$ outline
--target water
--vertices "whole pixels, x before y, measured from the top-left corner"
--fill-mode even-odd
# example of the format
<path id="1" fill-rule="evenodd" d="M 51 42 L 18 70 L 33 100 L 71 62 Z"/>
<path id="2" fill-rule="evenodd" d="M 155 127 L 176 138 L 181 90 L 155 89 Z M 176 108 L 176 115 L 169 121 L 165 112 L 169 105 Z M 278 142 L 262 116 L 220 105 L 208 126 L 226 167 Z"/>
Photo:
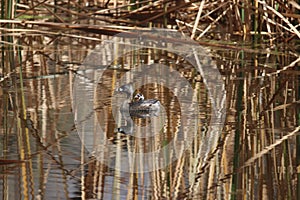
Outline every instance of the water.
<path id="1" fill-rule="evenodd" d="M 2 199 L 207 199 L 228 199 L 233 196 L 239 199 L 246 192 L 249 198 L 284 198 L 295 196 L 296 154 L 297 147 L 295 130 L 299 119 L 298 113 L 299 89 L 299 74 L 293 62 L 298 59 L 295 54 L 286 51 L 276 50 L 268 52 L 249 48 L 232 50 L 211 48 L 200 55 L 201 65 L 209 63 L 212 68 L 206 68 L 201 72 L 197 72 L 194 65 L 185 61 L 193 56 L 176 54 L 169 44 L 157 44 L 158 49 L 147 48 L 145 43 L 138 49 L 128 50 L 118 41 L 113 50 L 118 56 L 108 53 L 107 49 L 91 46 L 83 49 L 78 46 L 65 44 L 47 47 L 47 54 L 37 54 L 32 58 L 29 51 L 24 51 L 23 81 L 24 89 L 20 89 L 20 80 L 17 72 L 2 82 L 1 95 L 1 166 L 0 193 Z M 142 92 L 147 99 L 158 99 L 163 107 L 159 115 L 151 118 L 133 118 L 134 130 L 128 134 L 117 133 L 117 128 L 129 124 L 119 112 L 119 105 L 127 99 L 126 95 L 116 94 L 115 90 L 123 84 L 134 81 L 136 92 Z M 217 79 L 221 77 L 214 73 L 217 68 L 221 75 L 224 89 Z M 225 119 L 224 125 L 215 117 Z M 212 61 L 205 61 L 207 54 Z M 87 53 L 95 48 L 94 54 Z M 224 98 L 222 91 L 226 91 L 226 98 Z M 264 152 L 265 146 L 270 149 Z M 288 138 L 282 137 L 289 134 Z"/>

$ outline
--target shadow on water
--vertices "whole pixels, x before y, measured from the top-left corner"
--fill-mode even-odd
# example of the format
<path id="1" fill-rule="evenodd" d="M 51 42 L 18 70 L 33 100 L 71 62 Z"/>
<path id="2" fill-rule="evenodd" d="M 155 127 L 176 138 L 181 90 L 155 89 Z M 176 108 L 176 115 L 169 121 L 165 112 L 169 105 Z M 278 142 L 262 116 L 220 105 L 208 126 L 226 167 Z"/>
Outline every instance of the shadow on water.
<path id="1" fill-rule="evenodd" d="M 183 58 L 168 51 L 143 48 L 122 57 L 105 70 L 101 78 L 93 77 L 94 88 L 84 88 L 91 91 L 95 96 L 82 96 L 79 102 L 84 109 L 84 102 L 92 100 L 93 104 L 90 115 L 84 113 L 74 113 L 73 85 L 75 77 L 81 74 L 77 68 L 77 63 L 82 63 L 88 53 L 79 46 L 59 45 L 47 49 L 47 53 L 31 55 L 32 51 L 24 51 L 22 79 L 19 71 L 13 71 L 11 76 L 1 78 L 1 129 L 0 194 L 11 199 L 70 199 L 88 198 L 95 199 L 229 199 L 233 193 L 238 200 L 247 191 L 251 197 L 261 199 L 265 197 L 272 199 L 296 196 L 295 178 L 296 174 L 296 136 L 299 118 L 299 72 L 297 68 L 298 57 L 287 51 L 276 50 L 262 53 L 211 48 L 211 56 L 224 79 L 226 94 L 226 119 L 222 133 L 213 149 L 205 149 L 207 153 L 205 162 L 202 154 L 205 138 L 212 131 L 210 126 L 212 105 L 203 77 Z M 124 95 L 114 93 L 124 78 L 126 83 L 126 72 L 136 69 L 143 64 L 147 66 L 164 65 L 180 74 L 193 87 L 193 101 L 196 101 L 199 111 L 196 116 L 197 124 L 189 124 L 195 132 L 185 132 L 182 122 L 182 105 L 191 102 L 180 102 L 177 95 L 187 93 L 188 89 L 175 82 L 173 91 L 159 83 L 149 83 L 141 78 L 142 85 L 135 88 L 134 93 L 142 93 L 146 99 L 158 99 L 163 107 L 158 116 L 146 117 L 134 116 L 131 121 L 124 119 L 120 110 L 121 103 L 129 99 Z M 192 142 L 188 149 L 168 149 L 151 160 L 135 159 L 129 160 L 128 153 L 148 153 L 164 147 L 174 140 L 184 142 L 188 137 L 192 137 Z M 102 127 L 102 132 L 92 132 L 86 137 L 81 135 L 82 129 L 77 133 L 76 123 L 84 123 L 89 120 Z M 158 164 L 153 161 L 166 163 L 165 167 L 152 171 L 148 169 Z M 130 129 L 127 134 L 117 132 L 120 127 Z M 159 72 L 150 70 L 148 75 L 154 75 Z M 123 167 L 129 167 L 128 171 L 118 171 Z M 105 158 L 104 162 L 99 161 L 98 156 Z M 177 138 L 179 132 L 183 138 Z M 141 170 L 146 173 L 135 173 Z M 91 153 L 90 146 L 95 151 Z M 105 143 L 98 140 L 105 139 Z"/>

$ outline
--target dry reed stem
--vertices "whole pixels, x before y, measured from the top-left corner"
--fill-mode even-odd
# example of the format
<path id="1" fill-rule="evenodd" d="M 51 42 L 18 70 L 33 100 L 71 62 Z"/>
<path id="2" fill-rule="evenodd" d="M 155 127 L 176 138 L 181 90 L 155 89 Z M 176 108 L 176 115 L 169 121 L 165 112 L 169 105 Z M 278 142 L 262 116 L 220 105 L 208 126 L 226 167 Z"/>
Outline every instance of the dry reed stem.
<path id="1" fill-rule="evenodd" d="M 296 106 L 300 104 L 300 100 L 296 101 L 295 101 L 291 103 L 287 103 L 280 105 L 277 106 L 273 108 L 273 111 L 276 111 L 285 109 L 289 107 L 290 106 Z"/>
<path id="2" fill-rule="evenodd" d="M 108 13 L 113 13 L 111 12 L 118 9 L 127 8 L 133 6 L 137 6 L 142 4 L 151 3 L 156 4 L 154 3 L 159 2 L 157 1 L 155 2 L 154 2 L 151 0 L 144 0 L 146 1 L 142 1 L 131 3 L 124 5 L 112 8 L 103 9 L 95 12 L 91 15 L 104 14 L 105 12 Z M 133 13 L 135 13 L 133 12 L 137 10 L 134 10 L 129 12 L 131 13 L 129 14 Z M 160 3 L 162 0 L 159 1 Z"/>
<path id="3" fill-rule="evenodd" d="M 268 9 L 270 10 L 284 21 L 294 32 L 299 38 L 300 40 L 300 34 L 298 30 L 290 23 L 288 19 L 287 19 L 280 13 L 273 8 L 267 5 L 265 1 L 260 1 L 258 0 L 259 4 L 260 3 Z"/>
<path id="4" fill-rule="evenodd" d="M 229 11 L 230 7 L 228 8 L 227 9 L 223 11 L 223 13 L 219 16 L 210 24 L 209 25 L 197 38 L 196 40 L 198 40 L 202 37 L 203 37 L 206 32 L 216 23 L 224 16 L 225 16 L 228 11 Z"/>
<path id="5" fill-rule="evenodd" d="M 3 77 L 0 78 L 0 83 L 8 79 L 10 79 L 12 74 L 16 73 L 16 69 L 13 70 L 7 74 Z"/>
<path id="6" fill-rule="evenodd" d="M 141 21 L 128 19 L 131 15 L 143 15 L 147 12 L 151 15 L 155 10 L 155 8 L 159 6 L 164 7 L 168 2 L 174 6 L 175 2 L 170 0 L 164 1 L 160 0 L 152 3 L 148 0 L 147 1 L 137 2 L 119 6 L 120 2 L 114 4 L 114 8 L 103 9 L 95 12 L 91 9 L 80 6 L 79 7 L 82 12 L 71 10 L 80 4 L 76 2 L 72 2 L 68 4 L 71 8 L 67 8 L 57 5 L 53 5 L 45 2 L 47 1 L 38 2 L 30 7 L 22 4 L 18 4 L 19 7 L 26 10 L 18 13 L 17 18 L 29 12 L 39 13 L 46 12 L 50 14 L 50 19 L 54 18 L 61 22 L 64 22 L 65 18 L 59 15 L 60 11 L 64 16 L 67 12 L 69 15 L 78 16 L 72 21 L 77 23 L 81 20 L 95 20 L 110 23 L 124 23 L 128 25 L 143 25 L 170 13 L 174 14 L 187 15 L 190 17 L 184 20 L 178 18 L 174 20 L 185 21 L 184 22 L 189 25 L 194 23 L 193 28 L 190 32 L 192 38 L 195 38 L 196 30 L 202 30 L 197 28 L 200 20 L 214 20 L 198 38 L 199 39 L 205 35 L 211 29 L 214 24 L 219 23 L 220 19 L 226 15 L 230 18 L 232 20 L 239 22 L 237 27 L 236 25 L 233 29 L 243 30 L 241 21 L 240 7 L 239 2 L 207 1 L 200 1 L 200 7 L 196 5 L 197 1 L 193 1 L 181 4 L 176 3 L 177 6 L 168 7 L 166 13 L 162 10 L 157 15 Z M 266 20 L 266 27 L 270 37 L 273 35 L 270 24 L 276 26 L 280 26 L 286 30 L 295 34 L 300 37 L 299 31 L 285 18 L 286 14 L 281 14 L 272 7 L 271 8 L 272 2 L 256 1 L 255 8 L 256 17 L 259 13 L 257 7 L 257 3 L 263 4 L 262 14 L 262 18 Z M 283 21 L 287 23 L 290 28 L 288 28 L 279 23 L 273 21 L 269 17 L 268 10 L 280 17 Z M 287 16 L 297 18 L 297 14 L 292 14 L 293 10 L 288 8 L 285 3 L 278 1 L 281 8 L 286 10 L 290 13 Z M 126 8 L 135 5 L 140 6 L 140 7 L 132 11 L 127 11 Z M 250 13 L 254 6 L 250 3 L 244 10 Z M 297 9 L 299 6 L 296 2 L 290 1 L 289 3 L 292 7 Z M 229 7 L 222 11 L 219 9 L 226 5 Z M 106 15 L 108 14 L 111 16 L 93 16 L 96 15 L 100 15 L 102 14 Z M 191 17 L 196 18 L 194 22 L 190 21 Z M 216 19 L 214 19 L 213 15 L 220 16 Z M 198 14 L 206 12 L 206 14 L 202 16 Z M 54 13 L 50 8 L 57 9 Z M 230 10 L 233 12 L 223 12 L 226 10 Z M 100 34 L 106 34 L 103 32 L 97 32 Z M 275 39 L 274 37 L 270 42 L 272 43 Z M 252 30 L 247 30 L 248 34 Z M 107 34 L 111 34 L 109 30 Z M 198 9 L 202 7 L 204 9 Z M 233 20 L 231 18 L 235 16 Z M 230 21 L 231 26 L 233 25 Z M 219 13 L 216 12 L 220 10 Z M 45 17 L 44 20 L 48 18 Z"/>
<path id="7" fill-rule="evenodd" d="M 252 164 L 258 159 L 262 157 L 264 155 L 268 153 L 272 150 L 277 146 L 281 144 L 285 141 L 289 139 L 291 137 L 298 133 L 300 129 L 300 126 L 296 127 L 293 131 L 284 136 L 280 139 L 278 140 L 274 143 L 268 146 L 264 147 L 264 150 L 263 150 L 258 153 L 253 157 L 247 160 L 244 165 L 243 165 L 241 169 L 251 165 Z"/>
<path id="8" fill-rule="evenodd" d="M 191 28 L 195 27 L 194 26 L 186 22 L 176 19 L 176 22 L 178 26 L 183 25 L 183 26 L 187 26 Z M 202 32 L 203 30 L 198 27 L 195 29 Z"/>
<path id="9" fill-rule="evenodd" d="M 187 7 L 193 3 L 197 1 L 195 0 L 191 0 L 191 1 L 183 3 L 183 4 L 178 5 L 171 7 L 168 8 L 167 11 L 161 13 L 155 16 L 149 18 L 149 19 L 141 21 L 142 22 L 137 22 L 138 25 L 145 24 L 162 16 L 168 14 L 172 12 L 177 11 L 184 8 L 185 7 Z"/>
<path id="10" fill-rule="evenodd" d="M 266 74 L 266 76 L 271 76 L 276 75 L 280 73 L 289 69 L 289 68 L 293 68 L 299 61 L 300 63 L 300 57 L 298 57 L 298 58 L 288 65 L 283 67 L 282 69 L 276 70 L 276 72 L 274 72 Z"/>
<path id="11" fill-rule="evenodd" d="M 102 41 L 102 40 L 98 38 L 85 36 L 70 34 L 65 33 L 61 32 L 45 31 L 34 29 L 25 29 L 17 28 L 13 29 L 5 28 L 0 28 L 0 30 L 2 30 L 8 32 L 18 32 L 16 33 L 19 37 L 21 33 L 22 34 L 26 34 L 26 36 L 30 36 L 30 35 L 26 33 L 33 33 L 31 34 L 38 33 L 40 37 L 41 36 L 50 35 L 63 36 L 73 38 L 82 39 L 98 41 Z M 24 46 L 11 43 L 7 43 L 3 41 L 0 41 L 0 42 L 8 44 L 14 45 L 24 48 L 26 47 Z"/>
<path id="12" fill-rule="evenodd" d="M 121 17 L 124 18 L 125 18 L 134 14 L 138 14 L 138 12 L 141 12 L 146 10 L 147 9 L 155 8 L 156 7 L 161 6 L 169 2 L 170 0 L 169 1 L 159 0 L 160 1 L 156 1 L 147 5 L 145 5 L 132 11 L 131 11 L 127 14 Z M 135 4 L 137 4 L 136 2 Z"/>
<path id="13" fill-rule="evenodd" d="M 299 10 L 300 10 L 300 5 L 294 1 L 292 0 L 287 2 L 289 3 L 287 4 L 291 4 L 292 6 L 293 7 Z"/>
<path id="14" fill-rule="evenodd" d="M 202 15 L 200 19 L 202 19 L 206 17 L 210 17 L 209 16 L 217 11 L 226 5 L 230 3 L 231 2 L 225 2 L 223 3 L 216 8 L 215 9 L 209 10 L 208 11 L 206 14 Z"/>
<path id="15" fill-rule="evenodd" d="M 203 6 L 205 2 L 205 0 L 202 0 L 199 6 L 199 9 L 197 15 L 196 20 L 194 24 L 194 26 L 192 32 L 191 39 L 194 39 L 197 27 L 198 27 L 199 22 L 203 8 Z"/>

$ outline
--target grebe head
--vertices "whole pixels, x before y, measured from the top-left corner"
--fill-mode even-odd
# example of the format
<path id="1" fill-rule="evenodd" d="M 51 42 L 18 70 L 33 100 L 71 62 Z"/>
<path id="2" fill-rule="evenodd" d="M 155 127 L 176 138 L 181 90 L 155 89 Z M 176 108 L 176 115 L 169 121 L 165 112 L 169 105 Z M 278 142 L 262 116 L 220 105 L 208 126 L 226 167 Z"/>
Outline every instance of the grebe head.
<path id="1" fill-rule="evenodd" d="M 134 96 L 134 100 L 137 101 L 144 101 L 144 97 L 143 94 L 139 93 L 138 93 Z"/>

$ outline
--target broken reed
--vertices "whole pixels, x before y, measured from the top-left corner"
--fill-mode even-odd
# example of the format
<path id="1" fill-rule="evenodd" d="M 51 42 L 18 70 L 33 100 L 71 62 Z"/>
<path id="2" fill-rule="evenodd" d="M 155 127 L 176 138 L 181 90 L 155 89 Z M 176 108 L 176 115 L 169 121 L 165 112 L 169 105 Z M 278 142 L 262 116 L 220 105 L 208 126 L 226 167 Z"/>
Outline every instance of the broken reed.
<path id="1" fill-rule="evenodd" d="M 17 5 L 15 1 L 2 2 L 2 19 L 14 19 L 18 20 L 22 19 L 43 22 L 43 21 L 52 22 L 60 24 L 74 24 L 86 26 L 87 24 L 102 25 L 104 21 L 108 25 L 116 25 L 115 30 L 125 30 L 129 27 L 168 27 L 177 28 L 187 36 L 191 35 L 199 41 L 202 37 L 207 38 L 216 39 L 215 34 L 227 35 L 222 37 L 223 40 L 229 40 L 233 37 L 241 37 L 245 40 L 253 40 L 254 44 L 258 44 L 261 42 L 268 42 L 272 44 L 276 41 L 280 41 L 287 42 L 296 37 L 300 37 L 297 27 L 300 18 L 297 12 L 297 4 L 294 2 L 278 1 L 237 1 L 231 2 L 218 0 L 214 1 L 198 1 L 192 0 L 188 2 L 180 1 L 151 1 L 147 0 L 138 2 L 133 0 L 113 0 L 115 1 L 97 2 L 93 5 L 87 6 L 79 1 L 56 2 L 54 5 L 46 2 L 33 2 L 32 6 L 26 7 L 24 2 L 18 2 L 18 7 L 15 19 L 12 13 L 13 5 Z M 33 25 L 33 29 L 41 30 L 41 23 Z M 89 32 L 94 32 L 93 28 L 85 28 L 81 30 Z M 66 28 L 72 31 L 72 26 Z M 49 25 L 49 31 L 53 31 Z M 46 23 L 43 27 L 47 27 Z M 105 35 L 105 32 L 100 33 Z"/>

